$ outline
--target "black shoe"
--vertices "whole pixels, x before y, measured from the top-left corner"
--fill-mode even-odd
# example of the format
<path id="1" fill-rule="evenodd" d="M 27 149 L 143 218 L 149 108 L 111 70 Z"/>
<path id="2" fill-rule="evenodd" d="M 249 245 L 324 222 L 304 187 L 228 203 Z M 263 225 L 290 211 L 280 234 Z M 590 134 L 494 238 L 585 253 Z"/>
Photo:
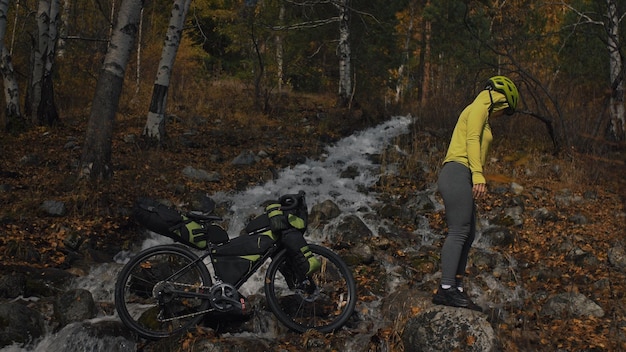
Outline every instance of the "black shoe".
<path id="1" fill-rule="evenodd" d="M 468 295 L 464 292 L 459 291 L 457 288 L 453 287 L 446 289 L 439 287 L 437 291 L 433 296 L 432 301 L 434 304 L 443 305 L 454 307 L 460 307 L 482 312 L 482 308 L 471 301 Z"/>

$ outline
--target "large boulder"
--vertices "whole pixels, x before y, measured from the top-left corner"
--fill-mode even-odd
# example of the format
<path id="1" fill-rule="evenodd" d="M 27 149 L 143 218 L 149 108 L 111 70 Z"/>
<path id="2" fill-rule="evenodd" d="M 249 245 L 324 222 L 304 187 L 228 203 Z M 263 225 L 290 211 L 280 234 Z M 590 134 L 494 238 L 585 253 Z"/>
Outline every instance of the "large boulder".
<path id="1" fill-rule="evenodd" d="M 481 313 L 462 308 L 454 308 L 443 306 L 435 306 L 422 312 L 407 321 L 402 334 L 402 340 L 405 352 L 417 352 L 426 351 L 430 352 L 445 351 L 459 351 L 494 352 L 498 350 L 497 338 L 493 329 L 487 320 L 487 316 Z"/>
<path id="2" fill-rule="evenodd" d="M 38 312 L 18 303 L 11 302 L 0 304 L 0 347 L 16 344 L 24 346 L 30 344 L 41 337 L 45 331 L 44 320 L 42 315 Z"/>
<path id="3" fill-rule="evenodd" d="M 54 313 L 61 327 L 73 322 L 77 322 L 96 317 L 98 309 L 90 291 L 82 289 L 74 289 L 58 295 L 54 303 Z"/>

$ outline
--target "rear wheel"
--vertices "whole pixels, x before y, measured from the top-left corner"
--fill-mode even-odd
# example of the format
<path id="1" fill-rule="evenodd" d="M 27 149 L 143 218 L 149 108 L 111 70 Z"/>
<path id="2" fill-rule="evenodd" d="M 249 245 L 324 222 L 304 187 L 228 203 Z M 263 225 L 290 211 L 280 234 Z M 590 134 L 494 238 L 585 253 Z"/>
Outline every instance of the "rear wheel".
<path id="1" fill-rule="evenodd" d="M 310 329 L 315 329 L 324 333 L 333 331 L 343 326 L 353 313 L 357 298 L 356 284 L 349 268 L 339 256 L 330 250 L 321 246 L 310 244 L 309 248 L 322 264 L 320 270 L 309 277 L 302 283 L 303 279 L 296 279 L 291 269 L 294 267 L 286 251 L 282 252 L 273 259 L 266 273 L 265 295 L 271 310 L 282 323 L 291 329 L 298 332 L 304 332 Z"/>
<path id="2" fill-rule="evenodd" d="M 181 297 L 174 291 L 184 291 L 188 293 L 202 293 L 205 287 L 211 287 L 211 277 L 204 263 L 191 251 L 181 246 L 173 245 L 165 245 L 151 248 L 140 253 L 124 266 L 118 277 L 115 290 L 115 305 L 121 321 L 128 327 L 143 337 L 150 339 L 157 339 L 179 333 L 193 327 L 199 322 L 210 305 L 209 300 L 195 297 Z"/>

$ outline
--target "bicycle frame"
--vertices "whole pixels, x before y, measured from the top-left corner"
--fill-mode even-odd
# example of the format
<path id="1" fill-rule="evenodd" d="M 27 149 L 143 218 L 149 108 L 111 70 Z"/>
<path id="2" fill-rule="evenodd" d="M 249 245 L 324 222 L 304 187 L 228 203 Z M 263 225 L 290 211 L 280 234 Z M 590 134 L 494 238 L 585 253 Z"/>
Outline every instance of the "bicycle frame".
<path id="1" fill-rule="evenodd" d="M 259 259 L 253 265 L 233 286 L 238 289 L 253 275 L 263 266 L 268 259 L 272 258 L 286 250 L 279 245 L 279 243 L 276 243 L 263 253 Z M 163 281 L 167 282 L 171 281 L 175 282 L 178 277 L 186 272 L 189 268 L 194 266 L 199 262 L 206 266 L 203 259 L 211 258 L 212 249 L 217 246 L 214 244 L 209 244 L 209 246 L 204 254 L 198 257 L 198 259 L 190 263 L 181 269 L 171 275 Z M 211 295 L 206 293 L 178 290 L 170 290 L 169 293 L 174 293 L 181 297 L 190 298 L 202 298 L 206 299 L 211 297 Z M 215 278 L 220 279 L 215 273 Z M 227 257 L 236 257 L 234 256 L 224 256 Z"/>

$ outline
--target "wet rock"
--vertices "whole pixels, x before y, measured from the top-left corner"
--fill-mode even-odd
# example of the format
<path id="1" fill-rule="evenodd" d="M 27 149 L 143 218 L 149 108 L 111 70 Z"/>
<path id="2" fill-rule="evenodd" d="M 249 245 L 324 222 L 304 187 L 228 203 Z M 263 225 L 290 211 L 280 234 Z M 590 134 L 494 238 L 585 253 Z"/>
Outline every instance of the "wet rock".
<path id="1" fill-rule="evenodd" d="M 374 256 L 372 248 L 368 245 L 364 243 L 357 243 L 356 245 L 352 246 L 348 252 L 343 258 L 345 262 L 349 265 L 368 264 L 372 263 L 374 260 Z"/>
<path id="2" fill-rule="evenodd" d="M 18 303 L 10 302 L 12 303 L 0 303 L 0 347 L 11 345 L 15 343 L 24 346 L 28 345 L 42 336 L 45 331 L 43 316 L 38 312 Z"/>
<path id="3" fill-rule="evenodd" d="M 421 192 L 415 195 L 412 199 L 407 202 L 408 208 L 414 213 L 420 214 L 427 213 L 431 212 L 436 209 L 435 203 L 431 200 L 432 191 L 424 191 L 426 192 Z"/>
<path id="4" fill-rule="evenodd" d="M 348 166 L 343 170 L 341 171 L 340 176 L 341 178 L 354 179 L 355 179 L 360 176 L 361 173 L 360 173 L 359 169 L 355 166 Z"/>
<path id="5" fill-rule="evenodd" d="M 331 200 L 326 200 L 321 203 L 314 205 L 311 209 L 309 216 L 309 222 L 312 224 L 320 224 L 336 218 L 341 214 L 341 210 L 337 204 Z"/>
<path id="6" fill-rule="evenodd" d="M 98 310 L 90 291 L 82 289 L 75 289 L 66 292 L 56 297 L 54 304 L 54 309 L 55 315 L 58 320 L 61 327 L 73 322 L 76 322 L 96 317 Z"/>
<path id="7" fill-rule="evenodd" d="M 60 292 L 64 291 L 72 278 L 75 276 L 64 270 L 54 268 L 38 269 L 34 269 L 26 268 L 26 276 L 27 280 L 26 283 L 25 296 L 50 297 L 54 296 Z"/>
<path id="8" fill-rule="evenodd" d="M 335 232 L 337 242 L 356 243 L 363 241 L 364 239 L 372 237 L 373 233 L 368 227 L 358 216 L 354 215 L 348 215 L 339 223 Z"/>
<path id="9" fill-rule="evenodd" d="M 13 273 L 9 274 L 0 276 L 0 298 L 15 298 L 19 296 L 24 294 L 26 286 L 26 279 L 24 275 L 20 273 Z"/>
<path id="10" fill-rule="evenodd" d="M 43 342 L 38 348 L 45 347 L 44 350 L 49 351 L 77 352 L 92 351 L 123 352 L 133 352 L 138 350 L 137 347 L 136 339 L 122 323 L 118 321 L 108 321 L 106 320 L 93 323 L 86 322 L 72 323 Z"/>

